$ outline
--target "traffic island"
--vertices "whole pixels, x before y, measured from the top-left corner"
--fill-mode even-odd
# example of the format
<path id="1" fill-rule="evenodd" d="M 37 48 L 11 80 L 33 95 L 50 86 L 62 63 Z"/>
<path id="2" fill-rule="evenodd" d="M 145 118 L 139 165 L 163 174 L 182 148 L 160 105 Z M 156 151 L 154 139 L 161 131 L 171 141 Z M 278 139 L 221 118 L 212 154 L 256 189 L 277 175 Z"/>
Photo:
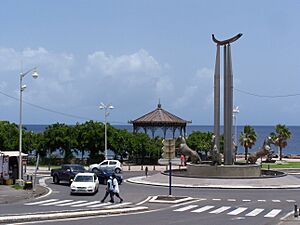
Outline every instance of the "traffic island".
<path id="1" fill-rule="evenodd" d="M 151 203 L 163 203 L 176 204 L 188 201 L 193 199 L 193 198 L 185 196 L 180 196 L 164 195 L 159 195 L 161 196 L 156 196 L 152 197 L 149 201 Z"/>

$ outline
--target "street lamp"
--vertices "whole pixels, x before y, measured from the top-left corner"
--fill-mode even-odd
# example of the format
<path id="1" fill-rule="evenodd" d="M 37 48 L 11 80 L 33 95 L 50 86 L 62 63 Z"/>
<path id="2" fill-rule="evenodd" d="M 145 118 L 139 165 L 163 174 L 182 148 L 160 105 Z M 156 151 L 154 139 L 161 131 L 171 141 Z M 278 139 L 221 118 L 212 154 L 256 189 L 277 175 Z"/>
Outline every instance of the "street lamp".
<path id="1" fill-rule="evenodd" d="M 235 157 L 237 153 L 238 140 L 236 139 L 238 139 L 237 135 L 238 137 L 237 130 L 237 115 L 239 112 L 239 106 L 235 106 L 237 107 L 233 108 L 233 115 L 235 130 L 234 138 L 235 146 Z"/>
<path id="2" fill-rule="evenodd" d="M 22 161 L 22 98 L 23 92 L 26 88 L 26 85 L 23 85 L 23 78 L 28 74 L 32 72 L 32 76 L 35 80 L 39 76 L 37 71 L 37 67 L 35 67 L 25 72 L 21 72 L 20 75 L 20 101 L 19 120 L 19 172 L 18 181 L 21 186 L 23 183 L 22 176 L 23 178 L 22 169 L 23 166 Z"/>
<path id="3" fill-rule="evenodd" d="M 110 105 L 112 104 L 105 105 L 105 104 L 101 102 L 99 107 L 101 110 L 104 109 L 105 126 L 105 157 L 106 161 L 108 159 L 107 152 L 107 117 L 109 114 L 108 110 L 110 109 L 114 109 L 114 106 Z"/>

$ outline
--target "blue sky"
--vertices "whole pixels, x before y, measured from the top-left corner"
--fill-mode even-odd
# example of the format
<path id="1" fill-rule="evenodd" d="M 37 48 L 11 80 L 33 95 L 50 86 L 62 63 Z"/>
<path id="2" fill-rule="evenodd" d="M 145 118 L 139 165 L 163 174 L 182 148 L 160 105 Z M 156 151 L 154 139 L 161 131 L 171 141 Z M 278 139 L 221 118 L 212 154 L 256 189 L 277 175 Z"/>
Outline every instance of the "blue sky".
<path id="1" fill-rule="evenodd" d="M 213 77 L 216 47 L 210 38 L 213 33 L 220 39 L 226 39 L 239 33 L 243 33 L 242 38 L 232 45 L 232 53 L 234 84 L 234 104 L 239 106 L 240 110 L 237 121 L 239 125 L 274 125 L 280 123 L 291 125 L 300 125 L 300 61 L 299 40 L 300 2 L 296 0 L 280 1 L 273 0 L 255 1 L 205 1 L 144 0 L 128 1 L 78 1 L 38 0 L 17 1 L 11 0 L 0 3 L 0 90 L 0 119 L 18 123 L 19 119 L 19 74 L 23 65 L 23 71 L 38 65 L 40 78 L 34 81 L 28 74 L 23 81 L 27 86 L 24 96 L 23 120 L 25 124 L 46 124 L 58 122 L 73 124 L 90 119 L 103 121 L 104 113 L 98 109 L 100 102 L 111 103 L 115 108 L 108 117 L 111 124 L 124 124 L 156 108 L 159 98 L 163 108 L 184 119 L 191 120 L 193 125 L 213 125 Z M 271 98 L 253 96 L 242 92 L 263 96 L 271 96 Z M 49 109 L 43 110 L 26 103 Z M 274 97 L 282 95 L 296 95 L 288 97 Z M 54 113 L 49 110 L 65 114 Z"/>

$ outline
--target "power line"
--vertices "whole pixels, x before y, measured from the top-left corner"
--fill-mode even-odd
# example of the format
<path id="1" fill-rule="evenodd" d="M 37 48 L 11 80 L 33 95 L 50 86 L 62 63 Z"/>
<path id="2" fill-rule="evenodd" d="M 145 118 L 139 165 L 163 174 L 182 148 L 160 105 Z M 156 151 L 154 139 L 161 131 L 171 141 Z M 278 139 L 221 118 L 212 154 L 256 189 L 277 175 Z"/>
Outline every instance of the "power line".
<path id="1" fill-rule="evenodd" d="M 89 118 L 88 118 L 72 114 L 65 113 L 54 110 L 47 108 L 34 104 L 31 103 L 23 100 L 24 103 L 28 105 L 31 105 L 33 107 L 46 111 L 57 114 L 78 119 L 89 120 L 94 120 Z M 19 98 L 14 97 L 5 93 L 1 91 L 0 90 L 0 94 L 1 94 L 12 99 L 19 101 Z"/>
<path id="2" fill-rule="evenodd" d="M 278 95 L 261 95 L 245 91 L 235 88 L 234 89 L 234 90 L 239 92 L 245 94 L 257 97 L 266 98 L 280 98 L 293 97 L 300 96 L 300 94 L 297 93 L 295 94 Z"/>
<path id="3" fill-rule="evenodd" d="M 56 114 L 62 115 L 62 116 L 74 118 L 78 119 L 87 120 L 99 121 L 99 120 L 94 120 L 90 118 L 80 116 L 72 114 L 68 114 L 68 113 L 61 112 L 44 107 L 34 104 L 27 102 L 23 100 L 24 103 L 33 107 Z M 4 95 L 4 96 L 8 97 L 17 101 L 21 100 L 20 99 L 7 94 L 1 91 L 0 90 L 0 94 Z M 119 124 L 121 125 L 128 124 L 123 122 L 117 121 L 112 121 L 109 123 L 114 124 Z M 104 121 L 100 121 L 100 122 L 104 123 Z"/>

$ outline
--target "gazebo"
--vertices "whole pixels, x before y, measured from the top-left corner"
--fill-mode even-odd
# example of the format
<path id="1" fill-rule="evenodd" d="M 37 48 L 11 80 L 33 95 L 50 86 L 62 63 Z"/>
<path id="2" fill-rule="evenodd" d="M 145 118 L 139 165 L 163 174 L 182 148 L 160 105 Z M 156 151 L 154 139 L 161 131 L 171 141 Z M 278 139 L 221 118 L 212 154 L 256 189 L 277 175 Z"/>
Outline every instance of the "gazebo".
<path id="1" fill-rule="evenodd" d="M 181 136 L 185 136 L 186 132 L 186 127 L 187 123 L 191 123 L 191 121 L 184 120 L 177 116 L 163 109 L 162 108 L 160 103 L 159 103 L 156 109 L 134 120 L 130 120 L 129 123 L 133 124 L 133 132 L 137 132 L 142 128 L 146 134 L 147 134 L 150 129 L 152 136 L 154 139 L 155 131 L 158 129 L 162 129 L 163 133 L 163 137 L 165 138 L 168 130 L 172 130 L 173 138 L 175 138 L 175 133 L 178 129 Z"/>

